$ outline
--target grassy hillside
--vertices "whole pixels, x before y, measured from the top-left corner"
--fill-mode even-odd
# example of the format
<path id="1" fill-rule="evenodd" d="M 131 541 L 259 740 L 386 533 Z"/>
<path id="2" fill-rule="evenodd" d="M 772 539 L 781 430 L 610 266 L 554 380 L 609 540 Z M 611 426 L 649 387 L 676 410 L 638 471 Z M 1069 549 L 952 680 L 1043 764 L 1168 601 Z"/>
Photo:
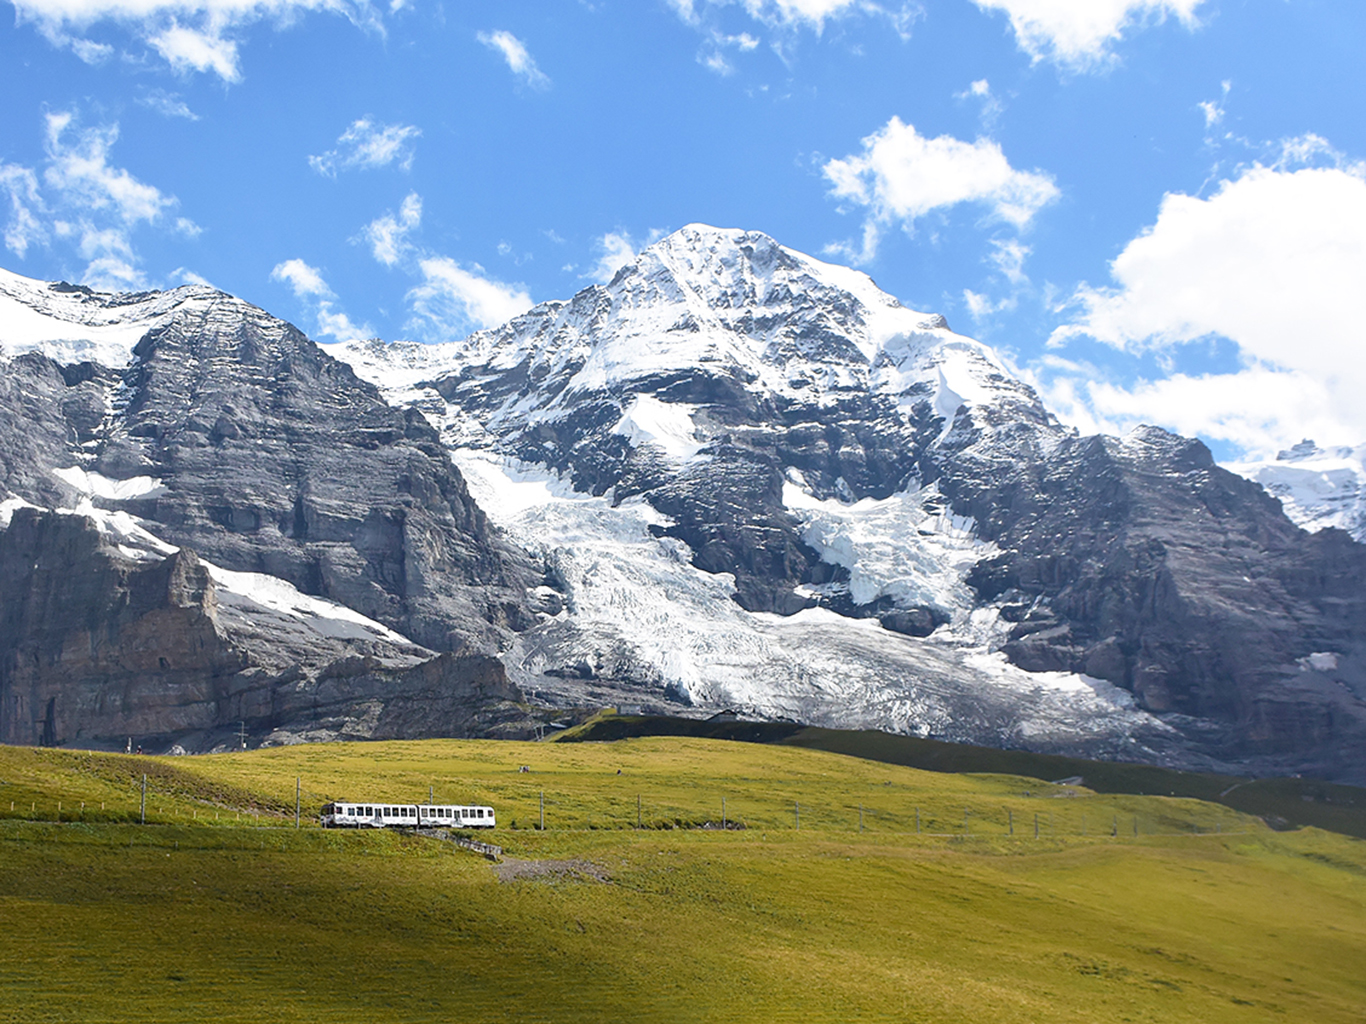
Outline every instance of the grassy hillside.
<path id="1" fill-rule="evenodd" d="M 440 741 L 296 747 L 200 758 L 156 759 L 0 747 L 0 1021 L 497 1021 L 1163 1021 L 1361 1021 L 1366 1011 L 1366 843 L 1316 830 L 1275 834 L 1257 818 L 1189 798 L 1097 794 L 1007 774 L 942 774 L 795 747 L 658 737 L 602 745 Z M 311 823 L 322 801 L 343 796 L 423 801 L 430 790 L 438 800 L 487 801 L 499 809 L 502 865 L 418 836 L 323 832 Z M 142 773 L 148 773 L 148 826 L 135 825 Z M 292 828 L 296 779 L 301 779 L 304 828 Z M 547 829 L 537 827 L 544 792 Z"/>
<path id="2" fill-rule="evenodd" d="M 981 747 L 872 731 L 839 730 L 800 726 L 794 723 L 725 722 L 666 717 L 601 715 L 556 737 L 563 742 L 598 741 L 657 735 L 689 736 L 806 747 L 939 772 L 1003 773 L 1047 779 L 1082 777 L 1087 787 L 1097 792 L 1181 796 L 1219 803 L 1241 812 L 1258 815 L 1279 828 L 1312 826 L 1366 839 L 1366 789 L 1302 778 L 1258 779 L 1181 771 L 1142 764 L 1096 761 L 1015 750 Z"/>

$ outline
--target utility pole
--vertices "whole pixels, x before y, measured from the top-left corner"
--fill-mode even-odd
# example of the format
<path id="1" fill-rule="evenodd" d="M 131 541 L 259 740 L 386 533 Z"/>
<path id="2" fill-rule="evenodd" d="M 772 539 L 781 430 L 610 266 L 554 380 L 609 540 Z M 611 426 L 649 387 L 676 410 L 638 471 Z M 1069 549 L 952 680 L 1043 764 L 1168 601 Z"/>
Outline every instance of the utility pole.
<path id="1" fill-rule="evenodd" d="M 722 825 L 724 831 L 727 826 L 726 803 L 725 797 L 721 797 L 722 817 Z"/>
<path id="2" fill-rule="evenodd" d="M 642 827 L 641 797 L 639 793 L 637 796 L 637 827 L 638 829 Z"/>
<path id="3" fill-rule="evenodd" d="M 1013 826 L 1013 810 L 1008 809 L 1008 832 L 1012 837 L 1014 833 Z"/>
<path id="4" fill-rule="evenodd" d="M 429 805 L 432 805 L 434 802 L 434 787 L 431 785 L 429 785 Z"/>
<path id="5" fill-rule="evenodd" d="M 300 829 L 301 784 L 301 777 L 296 777 L 296 829 Z"/>
<path id="6" fill-rule="evenodd" d="M 1039 837 L 1039 817 L 1037 811 L 1034 816 L 1034 838 L 1037 840 Z"/>
<path id="7" fill-rule="evenodd" d="M 142 777 L 140 809 L 140 824 L 145 824 L 146 785 L 147 777 L 145 772 Z"/>
<path id="8" fill-rule="evenodd" d="M 240 749 L 244 751 L 247 749 L 247 739 L 245 727 L 245 721 L 241 720 L 239 723 L 239 732 L 238 736 L 240 744 Z"/>
<path id="9" fill-rule="evenodd" d="M 545 831 L 544 801 L 544 793 L 542 789 L 540 792 L 540 830 Z"/>

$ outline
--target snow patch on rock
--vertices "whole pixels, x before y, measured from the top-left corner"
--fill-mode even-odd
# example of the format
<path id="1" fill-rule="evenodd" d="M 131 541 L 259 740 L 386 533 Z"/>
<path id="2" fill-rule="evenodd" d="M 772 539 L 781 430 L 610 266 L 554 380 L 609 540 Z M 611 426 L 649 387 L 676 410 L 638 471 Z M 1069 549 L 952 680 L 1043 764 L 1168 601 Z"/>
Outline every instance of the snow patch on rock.
<path id="1" fill-rule="evenodd" d="M 706 442 L 700 436 L 693 417 L 697 410 L 696 406 L 683 403 L 669 403 L 647 394 L 638 394 L 633 398 L 620 419 L 613 428 L 613 432 L 627 437 L 635 447 L 649 444 L 662 451 L 669 460 L 680 465 L 695 461 Z"/>

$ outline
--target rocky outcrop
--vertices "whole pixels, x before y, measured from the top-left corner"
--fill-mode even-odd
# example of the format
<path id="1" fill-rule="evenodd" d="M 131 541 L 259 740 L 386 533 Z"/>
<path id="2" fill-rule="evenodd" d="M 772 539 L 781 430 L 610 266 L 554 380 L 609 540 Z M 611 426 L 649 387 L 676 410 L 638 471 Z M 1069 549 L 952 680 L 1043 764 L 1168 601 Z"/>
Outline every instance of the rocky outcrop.
<path id="1" fill-rule="evenodd" d="M 158 750 L 177 744 L 188 751 L 221 748 L 243 727 L 252 743 L 319 739 L 526 734 L 529 730 L 520 692 L 508 682 L 502 664 L 489 656 L 442 654 L 380 640 L 356 642 L 326 636 L 235 597 L 230 605 L 221 605 L 209 568 L 188 548 L 160 559 L 136 560 L 122 555 L 85 516 L 20 508 L 0 540 L 0 742 L 121 748 L 128 740 Z"/>
<path id="2" fill-rule="evenodd" d="M 205 568 L 192 552 L 183 551 L 152 564 L 138 564 L 109 549 L 92 523 L 82 517 L 21 508 L 0 536 L 0 653 L 0 739 L 9 743 L 69 742 L 182 731 L 211 725 L 218 699 L 247 661 L 218 630 L 213 586 Z"/>

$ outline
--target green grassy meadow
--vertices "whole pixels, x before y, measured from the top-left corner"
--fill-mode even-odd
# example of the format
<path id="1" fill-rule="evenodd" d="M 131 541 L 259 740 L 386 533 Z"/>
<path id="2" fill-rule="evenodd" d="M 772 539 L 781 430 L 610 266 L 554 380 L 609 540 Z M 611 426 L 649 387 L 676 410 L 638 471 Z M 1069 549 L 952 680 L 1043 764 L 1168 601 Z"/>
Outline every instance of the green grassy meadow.
<path id="1" fill-rule="evenodd" d="M 1312 829 L 1279 833 L 1228 807 L 1187 798 L 1092 793 L 1021 776 L 931 772 L 817 750 L 692 738 L 646 737 L 601 744 L 435 741 L 304 746 L 192 758 L 151 758 L 0 747 L 0 1021 L 853 1021 L 1363 1021 L 1366 1013 L 1366 841 Z M 438 802 L 489 802 L 498 809 L 502 866 L 438 841 L 403 834 L 324 831 L 315 825 L 318 806 L 335 797 L 423 802 L 431 791 Z M 142 774 L 148 774 L 147 825 L 137 825 Z M 303 828 L 294 829 L 296 779 L 300 780 Z"/>

